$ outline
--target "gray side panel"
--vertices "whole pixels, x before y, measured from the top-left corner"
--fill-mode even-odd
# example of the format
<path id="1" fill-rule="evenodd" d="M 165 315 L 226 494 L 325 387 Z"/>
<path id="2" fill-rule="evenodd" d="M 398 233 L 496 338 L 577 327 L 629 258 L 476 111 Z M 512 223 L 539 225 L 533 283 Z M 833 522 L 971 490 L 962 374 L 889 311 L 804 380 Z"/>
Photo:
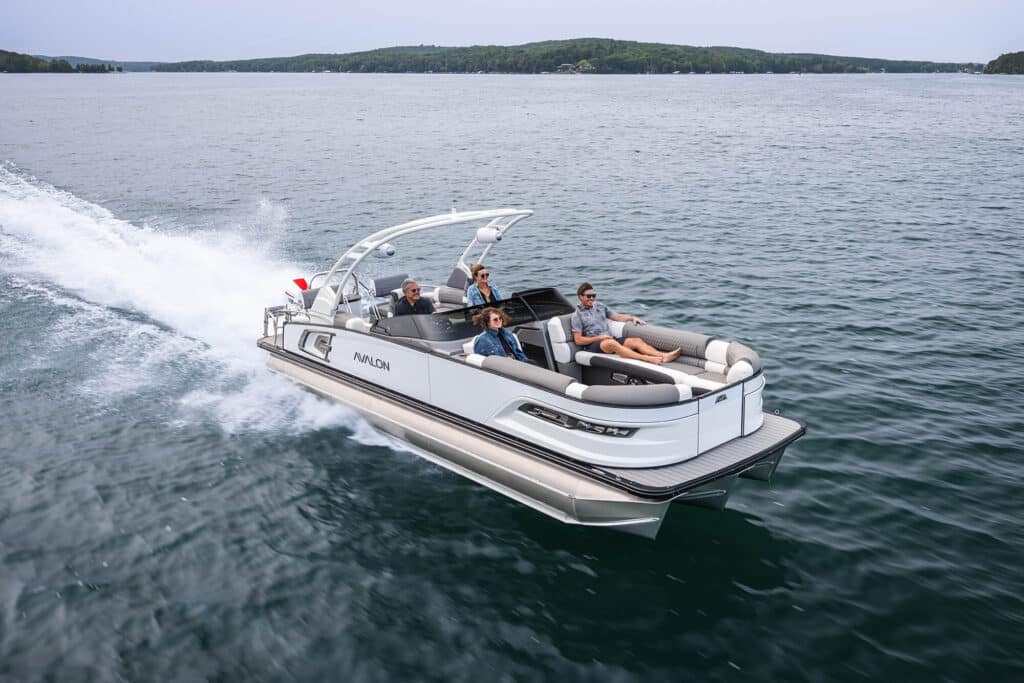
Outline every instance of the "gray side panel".
<path id="1" fill-rule="evenodd" d="M 376 297 L 384 297 L 389 295 L 391 291 L 401 286 L 402 282 L 409 277 L 408 274 L 397 274 L 395 275 L 374 278 L 374 289 Z"/>
<path id="2" fill-rule="evenodd" d="M 560 374 L 567 376 L 578 382 L 582 382 L 582 367 L 575 363 L 556 363 L 556 366 Z"/>
<path id="3" fill-rule="evenodd" d="M 594 355 L 589 362 L 592 367 L 609 369 L 615 372 L 620 372 L 635 377 L 666 384 L 675 384 L 674 379 L 668 374 L 659 370 L 657 366 L 653 365 L 646 366 L 623 362 L 618 356 L 606 354 L 602 355 Z"/>
<path id="4" fill-rule="evenodd" d="M 727 362 L 730 367 L 734 365 L 741 360 L 747 360 L 753 368 L 755 374 L 762 369 L 762 363 L 758 354 L 744 344 L 737 342 L 731 342 L 728 347 L 727 352 Z"/>
<path id="5" fill-rule="evenodd" d="M 660 350 L 667 351 L 677 348 L 681 348 L 684 355 L 697 358 L 704 358 L 706 348 L 712 337 L 694 332 L 674 330 L 654 325 L 639 326 L 632 323 L 626 323 L 623 334 L 627 337 L 637 337 L 642 339 Z"/>
<path id="6" fill-rule="evenodd" d="M 565 389 L 573 382 L 572 378 L 534 365 L 506 357 L 498 356 L 488 356 L 483 362 L 483 368 L 501 373 L 506 376 L 559 393 L 564 393 Z"/>
<path id="7" fill-rule="evenodd" d="M 625 386 L 590 386 L 582 392 L 582 398 L 586 401 L 610 405 L 633 406 L 662 405 L 678 403 L 681 399 L 675 385 L 647 385 L 633 386 L 627 385 Z"/>

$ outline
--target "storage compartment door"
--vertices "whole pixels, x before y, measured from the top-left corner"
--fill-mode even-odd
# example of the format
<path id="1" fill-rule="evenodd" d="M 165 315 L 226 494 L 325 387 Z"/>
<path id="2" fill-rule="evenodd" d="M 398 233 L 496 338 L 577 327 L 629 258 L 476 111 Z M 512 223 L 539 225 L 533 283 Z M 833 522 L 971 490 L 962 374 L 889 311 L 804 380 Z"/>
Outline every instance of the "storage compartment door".
<path id="1" fill-rule="evenodd" d="M 741 435 L 743 406 L 743 384 L 701 398 L 698 402 L 699 426 L 699 452 L 704 452 Z"/>
<path id="2" fill-rule="evenodd" d="M 762 426 L 764 419 L 762 400 L 765 378 L 761 376 L 744 384 L 743 436 L 751 434 Z"/>

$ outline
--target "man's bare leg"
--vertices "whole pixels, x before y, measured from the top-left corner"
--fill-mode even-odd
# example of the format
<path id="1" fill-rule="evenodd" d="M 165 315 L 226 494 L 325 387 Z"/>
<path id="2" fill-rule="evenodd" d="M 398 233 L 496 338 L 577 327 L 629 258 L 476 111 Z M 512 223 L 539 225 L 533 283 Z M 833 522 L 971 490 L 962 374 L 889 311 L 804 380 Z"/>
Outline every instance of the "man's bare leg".
<path id="1" fill-rule="evenodd" d="M 625 346 L 630 349 L 644 355 L 652 356 L 656 355 L 662 357 L 664 362 L 671 362 L 678 358 L 682 352 L 681 347 L 669 352 L 662 352 L 639 338 L 629 338 L 625 340 Z"/>
<path id="2" fill-rule="evenodd" d="M 640 360 L 654 364 L 660 364 L 664 362 L 663 354 L 655 350 L 655 354 L 646 354 L 640 353 L 613 340 L 604 340 L 601 344 L 601 350 L 606 353 L 618 355 L 625 358 Z"/>

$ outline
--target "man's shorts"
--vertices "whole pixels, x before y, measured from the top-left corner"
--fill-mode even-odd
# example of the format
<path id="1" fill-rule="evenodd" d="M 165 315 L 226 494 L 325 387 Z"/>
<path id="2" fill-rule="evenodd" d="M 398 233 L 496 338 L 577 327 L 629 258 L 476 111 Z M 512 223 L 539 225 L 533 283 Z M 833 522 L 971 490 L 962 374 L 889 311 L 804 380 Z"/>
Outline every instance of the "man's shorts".
<path id="1" fill-rule="evenodd" d="M 594 353 L 603 353 L 600 347 L 603 340 L 599 340 L 591 343 L 582 349 L 583 350 Z M 613 339 L 621 345 L 625 345 L 624 344 L 626 337 L 613 337 Z"/>

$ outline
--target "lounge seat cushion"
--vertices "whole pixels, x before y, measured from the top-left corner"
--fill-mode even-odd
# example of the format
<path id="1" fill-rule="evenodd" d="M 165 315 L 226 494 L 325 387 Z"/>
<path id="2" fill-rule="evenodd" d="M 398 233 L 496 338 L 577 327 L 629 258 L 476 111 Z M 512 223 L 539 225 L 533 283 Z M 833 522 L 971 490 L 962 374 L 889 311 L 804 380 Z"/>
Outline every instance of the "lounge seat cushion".
<path id="1" fill-rule="evenodd" d="M 575 381 L 571 378 L 544 368 L 503 356 L 481 356 L 474 353 L 466 357 L 467 363 L 511 377 L 521 381 L 559 393 L 564 393 L 567 387 Z"/>
<path id="2" fill-rule="evenodd" d="M 721 375 L 729 382 L 739 381 L 760 371 L 763 366 L 757 353 L 742 343 L 717 339 L 694 332 L 673 330 L 653 325 L 638 325 L 629 322 L 624 329 L 624 337 L 638 337 L 662 350 L 681 348 L 683 352 L 682 363 L 695 363 L 709 373 Z"/>
<path id="3" fill-rule="evenodd" d="M 574 383 L 565 390 L 567 394 L 585 401 L 609 405 L 624 406 L 647 406 L 673 404 L 691 398 L 689 387 L 671 384 L 633 385 L 609 385 L 591 386 Z"/>
<path id="4" fill-rule="evenodd" d="M 612 371 L 625 373 L 631 376 L 655 382 L 673 384 L 684 384 L 690 375 L 678 372 L 667 365 L 656 365 L 637 360 L 624 358 L 613 354 L 595 353 L 579 350 L 576 354 L 576 362 L 584 366 L 607 369 Z"/>
<path id="5" fill-rule="evenodd" d="M 695 358 L 705 358 L 705 352 L 709 343 L 714 339 L 710 336 L 688 331 L 674 330 L 654 325 L 639 325 L 632 323 L 626 323 L 623 332 L 623 337 L 636 337 L 642 339 L 656 348 L 666 351 L 681 347 L 683 355 Z"/>
<path id="6" fill-rule="evenodd" d="M 720 388 L 724 383 L 712 382 L 697 375 L 680 371 L 671 364 L 656 365 L 639 360 L 623 358 L 617 355 L 579 351 L 576 355 L 576 360 L 579 364 L 594 367 L 599 367 L 628 374 L 632 376 L 659 382 L 700 388 L 710 390 Z"/>
<path id="7" fill-rule="evenodd" d="M 463 290 L 441 285 L 437 287 L 434 292 L 434 297 L 436 304 L 457 304 L 461 307 L 466 305 L 466 299 Z"/>

